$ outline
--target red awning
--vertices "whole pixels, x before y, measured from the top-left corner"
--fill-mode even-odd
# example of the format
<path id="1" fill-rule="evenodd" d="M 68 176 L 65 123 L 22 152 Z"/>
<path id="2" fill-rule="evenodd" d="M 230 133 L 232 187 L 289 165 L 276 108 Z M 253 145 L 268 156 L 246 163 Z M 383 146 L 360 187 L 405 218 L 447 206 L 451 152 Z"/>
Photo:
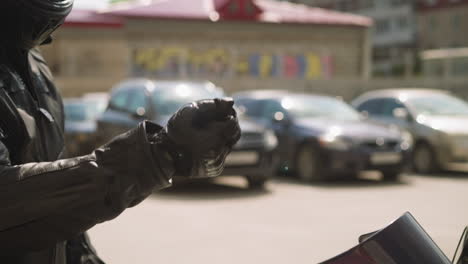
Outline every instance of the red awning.
<path id="1" fill-rule="evenodd" d="M 372 26 L 372 19 L 362 16 L 319 8 L 315 8 L 303 5 L 286 2 L 282 2 L 271 0 L 255 0 L 255 3 L 264 11 L 261 17 L 261 21 L 265 22 L 286 23 L 317 24 L 347 25 L 364 26 Z"/>
<path id="2" fill-rule="evenodd" d="M 156 0 L 152 1 L 139 1 L 143 3 L 137 3 L 133 4 L 129 3 L 118 4 L 111 7 L 105 14 L 116 16 L 146 18 L 160 18 L 183 19 L 209 19 L 210 13 L 214 11 L 214 4 L 213 0 Z"/>
<path id="3" fill-rule="evenodd" d="M 96 11 L 90 10 L 78 9 L 74 9 L 65 20 L 64 26 L 90 27 L 111 27 L 118 28 L 123 26 L 124 22 L 124 18 L 103 14 L 97 13 Z"/>
<path id="4" fill-rule="evenodd" d="M 248 20 L 266 23 L 286 23 L 309 24 L 345 25 L 356 26 L 368 26 L 372 25 L 372 20 L 367 17 L 318 8 L 314 8 L 303 5 L 277 1 L 273 0 L 151 0 L 133 2 L 118 4 L 112 6 L 107 10 L 100 13 L 87 10 L 74 10 L 66 21 L 66 25 L 122 26 L 125 18 L 141 18 L 168 19 L 183 20 L 188 19 L 218 21 L 231 19 L 244 20 Z M 248 16 L 246 12 L 237 9 L 247 6 L 252 9 L 252 16 Z"/>

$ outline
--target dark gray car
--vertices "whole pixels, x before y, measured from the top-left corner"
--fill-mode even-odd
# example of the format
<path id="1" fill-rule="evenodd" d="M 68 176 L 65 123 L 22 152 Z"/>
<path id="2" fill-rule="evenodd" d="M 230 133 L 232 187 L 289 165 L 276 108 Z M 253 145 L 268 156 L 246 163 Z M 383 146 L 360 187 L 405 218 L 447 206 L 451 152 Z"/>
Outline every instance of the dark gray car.
<path id="1" fill-rule="evenodd" d="M 68 98 L 64 99 L 65 127 L 65 143 L 68 155 L 72 157 L 88 154 L 97 147 L 95 135 L 96 131 L 96 120 L 99 116 L 106 109 L 107 103 L 107 97 L 95 95 L 86 95 L 79 98 Z"/>
<path id="2" fill-rule="evenodd" d="M 407 158 L 407 151 L 412 143 L 398 129 L 367 120 L 363 120 L 357 111 L 343 101 L 328 96 L 294 93 L 283 91 L 253 91 L 239 93 L 234 95 L 236 103 L 250 118 L 273 129 L 277 135 L 279 144 L 277 150 L 281 160 L 283 169 L 295 171 L 298 176 L 306 181 L 329 179 L 337 174 L 354 175 L 363 170 L 378 170 L 382 172 L 386 180 L 395 180 L 404 168 Z"/>
<path id="3" fill-rule="evenodd" d="M 411 132 L 415 142 L 412 158 L 414 170 L 421 173 L 433 173 L 441 169 L 446 170 L 466 170 L 468 163 L 468 113 L 468 103 L 444 91 L 429 89 L 386 89 L 365 93 L 354 100 L 352 104 L 357 110 L 364 113 L 374 120 L 399 126 Z"/>
<path id="4" fill-rule="evenodd" d="M 134 127 L 143 120 L 151 120 L 163 126 L 174 113 L 185 104 L 198 100 L 225 96 L 223 90 L 210 82 L 188 81 L 157 81 L 145 79 L 132 79 L 121 83 L 112 89 L 108 108 L 98 120 L 98 134 L 100 142 L 106 142 L 111 138 Z M 242 132 L 242 136 L 226 160 L 226 166 L 223 175 L 242 175 L 247 179 L 250 187 L 262 187 L 272 174 L 275 161 L 273 151 L 277 145 L 277 139 L 272 131 L 239 116 L 239 122 Z"/>

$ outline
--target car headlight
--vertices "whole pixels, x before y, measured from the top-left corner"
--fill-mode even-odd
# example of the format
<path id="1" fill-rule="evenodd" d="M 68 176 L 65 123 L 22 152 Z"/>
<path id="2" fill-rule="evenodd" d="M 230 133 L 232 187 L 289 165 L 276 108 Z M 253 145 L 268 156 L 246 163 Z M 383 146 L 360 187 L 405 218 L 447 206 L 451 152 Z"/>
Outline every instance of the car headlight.
<path id="1" fill-rule="evenodd" d="M 401 134 L 401 141 L 400 146 L 402 150 L 406 150 L 410 149 L 413 145 L 414 142 L 413 137 L 408 131 L 403 131 Z"/>
<path id="2" fill-rule="evenodd" d="M 264 133 L 264 141 L 265 145 L 268 150 L 271 150 L 277 147 L 278 143 L 278 141 L 276 135 L 271 131 L 269 130 Z"/>
<path id="3" fill-rule="evenodd" d="M 340 137 L 327 135 L 322 135 L 319 139 L 320 144 L 324 147 L 330 149 L 336 150 L 343 151 L 349 150 L 352 146 L 352 143 L 349 141 Z"/>

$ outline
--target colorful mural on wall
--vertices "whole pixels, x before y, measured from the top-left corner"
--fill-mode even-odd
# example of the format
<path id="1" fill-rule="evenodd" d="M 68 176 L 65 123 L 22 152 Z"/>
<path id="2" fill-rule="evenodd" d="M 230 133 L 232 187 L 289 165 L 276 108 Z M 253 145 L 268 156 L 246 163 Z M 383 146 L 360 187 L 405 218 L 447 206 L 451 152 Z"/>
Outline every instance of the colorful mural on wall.
<path id="1" fill-rule="evenodd" d="M 133 50 L 132 73 L 137 76 L 151 76 L 161 78 L 173 78 L 182 77 L 205 78 L 211 77 L 222 78 L 241 76 L 245 76 L 257 78 L 277 78 L 306 79 L 310 80 L 317 79 L 329 79 L 333 77 L 333 60 L 331 56 L 323 55 L 312 52 L 302 53 L 286 52 L 282 54 L 262 52 L 251 52 L 238 54 L 222 48 L 202 49 L 191 49 L 176 47 L 164 47 L 162 48 L 141 48 Z"/>

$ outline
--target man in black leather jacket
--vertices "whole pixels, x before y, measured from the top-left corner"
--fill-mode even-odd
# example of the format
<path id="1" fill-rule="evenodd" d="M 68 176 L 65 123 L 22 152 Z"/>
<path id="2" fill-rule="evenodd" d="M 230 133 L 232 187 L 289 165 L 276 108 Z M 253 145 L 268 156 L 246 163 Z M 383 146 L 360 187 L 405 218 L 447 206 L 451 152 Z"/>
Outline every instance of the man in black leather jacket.
<path id="1" fill-rule="evenodd" d="M 136 128 L 120 136 L 86 156 L 66 159 L 61 159 L 64 152 L 63 137 L 63 110 L 61 99 L 53 83 L 51 73 L 36 47 L 51 41 L 49 36 L 63 21 L 72 8 L 73 0 L 1 0 L 0 5 L 0 263 L 13 264 L 85 264 L 101 263 L 83 232 L 97 224 L 116 218 L 124 209 L 137 205 L 154 190 L 170 186 L 172 175 L 177 174 L 189 177 L 219 175 L 223 167 L 225 157 L 240 136 L 240 132 L 232 101 L 228 99 L 205 100 L 190 104 L 178 111 L 164 128 L 149 122 L 143 122 Z"/>

